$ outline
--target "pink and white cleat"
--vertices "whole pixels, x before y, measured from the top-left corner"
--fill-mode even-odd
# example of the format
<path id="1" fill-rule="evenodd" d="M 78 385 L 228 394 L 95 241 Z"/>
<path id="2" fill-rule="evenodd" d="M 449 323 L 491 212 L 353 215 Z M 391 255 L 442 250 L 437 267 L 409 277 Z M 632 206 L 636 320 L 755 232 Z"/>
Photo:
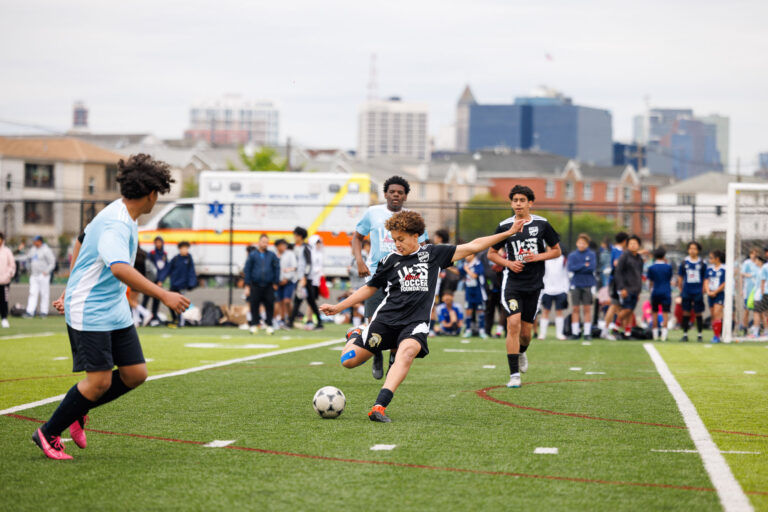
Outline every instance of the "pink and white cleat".
<path id="1" fill-rule="evenodd" d="M 85 432 L 84 428 L 88 420 L 88 416 L 86 415 L 71 424 L 69 428 L 70 434 L 72 439 L 77 446 L 82 449 L 85 449 L 87 445 L 87 441 Z"/>
<path id="2" fill-rule="evenodd" d="M 73 457 L 65 453 L 63 443 L 62 445 L 60 436 L 54 436 L 47 438 L 39 427 L 33 435 L 32 439 L 35 443 L 43 452 L 49 458 L 56 460 L 71 460 Z"/>

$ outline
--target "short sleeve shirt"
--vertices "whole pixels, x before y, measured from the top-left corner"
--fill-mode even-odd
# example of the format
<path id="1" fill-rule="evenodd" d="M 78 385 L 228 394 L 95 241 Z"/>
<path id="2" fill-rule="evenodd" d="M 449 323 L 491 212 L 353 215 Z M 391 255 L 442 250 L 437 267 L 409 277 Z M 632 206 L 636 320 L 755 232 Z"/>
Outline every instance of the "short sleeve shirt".
<path id="1" fill-rule="evenodd" d="M 652 284 L 652 290 L 651 295 L 655 297 L 671 297 L 671 285 L 670 285 L 673 274 L 672 267 L 667 263 L 658 262 L 653 264 L 647 269 L 646 274 L 647 278 Z"/>
<path id="2" fill-rule="evenodd" d="M 385 204 L 370 206 L 356 226 L 356 231 L 362 236 L 366 236 L 370 234 L 371 248 L 367 262 L 371 275 L 374 275 L 379 262 L 383 258 L 387 255 L 396 251 L 395 244 L 390 232 L 385 227 L 385 223 L 395 212 L 390 211 Z M 420 243 L 426 242 L 427 238 L 426 230 L 418 239 Z"/>
<path id="3" fill-rule="evenodd" d="M 706 266 L 700 258 L 695 261 L 686 258 L 681 264 L 678 271 L 678 275 L 682 277 L 683 281 L 682 293 L 686 296 L 693 296 L 702 294 L 702 288 L 704 280 L 706 277 Z"/>
<path id="4" fill-rule="evenodd" d="M 761 269 L 758 265 L 754 263 L 751 259 L 746 259 L 742 265 L 741 270 L 742 273 L 751 275 L 751 277 L 743 277 L 744 289 L 744 295 L 749 297 L 749 295 L 755 287 L 758 279 L 758 275 Z"/>
<path id="5" fill-rule="evenodd" d="M 415 253 L 404 255 L 394 252 L 382 259 L 375 273 L 366 285 L 383 289 L 385 295 L 379 308 L 371 319 L 394 325 L 406 325 L 418 322 L 429 322 L 438 277 L 441 270 L 451 265 L 456 246 L 447 244 L 421 246 Z"/>
<path id="6" fill-rule="evenodd" d="M 547 247 L 553 247 L 561 241 L 559 235 L 545 218 L 535 215 L 531 215 L 531 219 L 524 225 L 522 230 L 505 240 L 494 245 L 495 249 L 505 248 L 508 261 L 524 261 L 525 255 L 529 253 L 538 254 L 545 252 Z M 545 271 L 545 261 L 539 261 L 531 263 L 526 263 L 523 270 L 519 273 L 511 272 L 508 268 L 504 268 L 504 282 L 513 289 L 520 290 L 528 290 L 532 291 L 543 287 L 543 278 Z M 501 222 L 497 228 L 495 233 L 501 233 L 510 229 L 515 220 L 514 216 Z"/>
<path id="7" fill-rule="evenodd" d="M 720 287 L 720 285 L 724 283 L 725 279 L 725 268 L 722 264 L 718 270 L 712 266 L 708 267 L 707 270 L 706 278 L 708 281 L 708 290 L 713 291 Z M 717 295 L 718 298 L 724 296 L 724 290 Z"/>
<path id="8" fill-rule="evenodd" d="M 111 331 L 128 327 L 134 324 L 126 295 L 127 286 L 116 278 L 109 269 L 116 263 L 127 263 L 133 267 L 138 246 L 138 227 L 136 221 L 132 219 L 122 199 L 113 202 L 101 211 L 85 229 L 85 237 L 66 287 L 65 302 L 65 315 L 67 324 L 74 329 L 82 331 Z"/>

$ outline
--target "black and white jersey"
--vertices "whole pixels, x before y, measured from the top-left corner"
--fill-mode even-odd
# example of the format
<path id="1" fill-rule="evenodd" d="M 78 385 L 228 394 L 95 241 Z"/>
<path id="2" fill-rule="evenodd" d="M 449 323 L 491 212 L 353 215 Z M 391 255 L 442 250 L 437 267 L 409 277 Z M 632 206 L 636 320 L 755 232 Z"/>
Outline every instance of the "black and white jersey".
<path id="1" fill-rule="evenodd" d="M 395 252 L 389 254 L 380 261 L 375 273 L 366 285 L 384 289 L 385 297 L 371 318 L 371 324 L 374 320 L 388 324 L 404 325 L 416 322 L 429 322 L 430 314 L 433 304 L 438 277 L 441 270 L 451 265 L 456 248 L 454 245 L 441 244 L 421 246 L 418 251 L 405 256 Z"/>
<path id="2" fill-rule="evenodd" d="M 545 252 L 548 247 L 553 247 L 560 242 L 560 237 L 550 224 L 547 219 L 536 215 L 531 215 L 531 219 L 525 223 L 521 231 L 513 235 L 505 240 L 494 245 L 495 249 L 505 248 L 506 256 L 509 261 L 524 261 L 524 257 L 529 253 L 538 254 Z M 534 290 L 543 288 L 543 278 L 545 271 L 545 261 L 537 261 L 532 263 L 525 263 L 524 269 L 518 273 L 512 272 L 509 268 L 504 269 L 503 281 L 506 287 L 522 290 Z M 515 220 L 515 215 L 501 222 L 497 228 L 495 233 L 501 233 L 510 229 Z"/>

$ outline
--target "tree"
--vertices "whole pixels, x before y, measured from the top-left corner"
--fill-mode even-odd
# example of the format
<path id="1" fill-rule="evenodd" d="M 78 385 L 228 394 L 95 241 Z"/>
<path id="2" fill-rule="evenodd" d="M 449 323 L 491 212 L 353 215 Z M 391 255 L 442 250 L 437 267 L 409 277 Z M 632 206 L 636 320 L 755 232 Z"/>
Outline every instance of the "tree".
<path id="1" fill-rule="evenodd" d="M 188 178 L 183 181 L 182 188 L 182 192 L 181 197 L 187 198 L 198 197 L 199 193 L 199 184 L 196 178 Z"/>
<path id="2" fill-rule="evenodd" d="M 573 213 L 573 225 L 569 227 L 569 221 L 568 214 L 564 212 L 538 211 L 537 214 L 547 218 L 550 223 L 553 227 L 561 236 L 561 246 L 570 251 L 575 249 L 575 247 L 566 247 L 569 239 L 569 229 L 574 244 L 577 237 L 580 233 L 587 233 L 593 241 L 599 244 L 604 238 L 608 237 L 612 240 L 616 233 L 623 229 L 616 221 L 610 220 L 604 216 L 593 213 Z"/>
<path id="3" fill-rule="evenodd" d="M 456 238 L 462 240 L 471 240 L 478 237 L 487 236 L 493 233 L 500 222 L 512 215 L 509 201 L 496 199 L 489 194 L 479 194 L 470 199 L 461 210 L 459 218 L 459 231 L 461 232 L 456 234 Z"/>
<path id="4" fill-rule="evenodd" d="M 240 145 L 238 152 L 241 161 L 245 168 L 251 171 L 285 171 L 287 168 L 287 159 L 281 159 L 277 156 L 277 152 L 274 148 L 266 147 L 262 147 L 249 156 L 244 147 Z M 232 162 L 228 162 L 228 166 L 229 170 L 239 170 Z"/>

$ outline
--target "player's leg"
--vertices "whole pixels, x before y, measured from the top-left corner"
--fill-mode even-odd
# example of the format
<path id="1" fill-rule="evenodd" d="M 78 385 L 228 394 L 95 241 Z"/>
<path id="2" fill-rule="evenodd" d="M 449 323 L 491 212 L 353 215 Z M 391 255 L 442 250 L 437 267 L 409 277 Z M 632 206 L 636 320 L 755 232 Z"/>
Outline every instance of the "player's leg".
<path id="1" fill-rule="evenodd" d="M 720 341 L 721 332 L 722 330 L 722 323 L 723 305 L 719 303 L 714 303 L 711 309 L 712 317 L 712 327 L 714 336 L 712 342 L 716 343 Z"/>
<path id="2" fill-rule="evenodd" d="M 275 307 L 275 291 L 273 288 L 273 286 L 268 284 L 264 287 L 263 300 L 265 309 L 266 319 L 265 317 L 266 326 L 266 330 L 267 334 L 273 334 L 273 318 Z"/>
<path id="3" fill-rule="evenodd" d="M 571 294 L 572 309 L 571 316 L 571 328 L 573 337 L 578 337 L 578 335 L 581 317 L 580 315 L 581 311 L 581 307 L 582 301 L 580 295 L 580 289 L 574 289 Z M 587 320 L 588 316 L 585 314 L 583 318 Z"/>
<path id="4" fill-rule="evenodd" d="M 688 340 L 688 332 L 690 325 L 690 314 L 693 307 L 693 300 L 686 296 L 681 296 L 681 304 L 682 316 L 681 327 L 683 331 L 683 335 L 680 341 L 687 342 Z"/>
<path id="5" fill-rule="evenodd" d="M 50 298 L 50 276 L 44 276 L 40 275 L 40 299 L 39 310 L 40 316 L 44 317 L 48 315 L 49 310 Z"/>
<path id="6" fill-rule="evenodd" d="M 391 401 L 395 392 L 399 386 L 405 379 L 415 358 L 422 352 L 422 345 L 416 339 L 408 338 L 401 341 L 397 348 L 397 354 L 394 362 L 387 373 L 386 379 L 368 416 L 372 421 L 383 422 L 391 422 L 390 418 L 386 416 L 385 410 Z"/>
<path id="7" fill-rule="evenodd" d="M 705 309 L 703 294 L 701 294 L 696 297 L 694 304 L 694 310 L 696 314 L 697 340 L 697 342 L 703 342 L 703 313 Z"/>
<path id="8" fill-rule="evenodd" d="M 465 304 L 465 317 L 466 319 L 464 332 L 463 337 L 468 338 L 472 335 L 473 322 L 475 321 L 475 310 L 472 308 L 470 303 Z M 450 313 L 453 314 L 453 312 Z"/>
<path id="9" fill-rule="evenodd" d="M 519 310 L 515 312 L 508 312 L 507 323 L 506 347 L 508 364 L 510 372 L 510 380 L 506 387 L 520 387 L 520 368 L 519 364 L 520 354 L 520 335 L 522 326 L 521 317 Z"/>
<path id="10" fill-rule="evenodd" d="M 37 303 L 39 294 L 39 282 L 36 275 L 30 275 L 29 284 L 29 289 L 28 300 L 26 310 L 26 316 L 34 316 L 37 307 Z"/>
<path id="11" fill-rule="evenodd" d="M 582 301 L 583 317 L 583 339 L 589 341 L 592 337 L 592 298 L 590 293 L 586 300 Z"/>
<path id="12" fill-rule="evenodd" d="M 368 323 L 373 322 L 376 311 L 383 300 L 384 294 L 382 289 L 378 288 L 374 294 L 365 301 L 365 316 Z M 383 356 L 380 351 L 374 354 L 372 365 L 372 377 L 378 380 L 382 378 L 384 374 L 383 367 Z"/>

